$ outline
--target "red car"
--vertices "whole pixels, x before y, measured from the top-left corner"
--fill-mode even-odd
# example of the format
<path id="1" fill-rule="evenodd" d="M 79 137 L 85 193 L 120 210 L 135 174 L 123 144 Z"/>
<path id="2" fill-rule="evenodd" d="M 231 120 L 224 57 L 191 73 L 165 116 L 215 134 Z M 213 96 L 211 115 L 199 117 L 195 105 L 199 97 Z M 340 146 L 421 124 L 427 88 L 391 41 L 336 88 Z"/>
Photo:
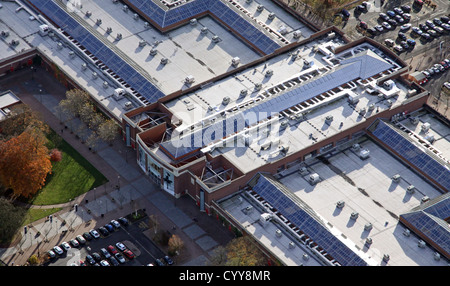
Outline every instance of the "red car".
<path id="1" fill-rule="evenodd" d="M 133 252 L 127 249 L 123 251 L 123 254 L 129 259 L 133 259 L 135 256 Z"/>
<path id="2" fill-rule="evenodd" d="M 114 246 L 110 245 L 107 247 L 107 250 L 113 255 L 115 255 L 117 252 L 118 254 L 118 252 Z"/>

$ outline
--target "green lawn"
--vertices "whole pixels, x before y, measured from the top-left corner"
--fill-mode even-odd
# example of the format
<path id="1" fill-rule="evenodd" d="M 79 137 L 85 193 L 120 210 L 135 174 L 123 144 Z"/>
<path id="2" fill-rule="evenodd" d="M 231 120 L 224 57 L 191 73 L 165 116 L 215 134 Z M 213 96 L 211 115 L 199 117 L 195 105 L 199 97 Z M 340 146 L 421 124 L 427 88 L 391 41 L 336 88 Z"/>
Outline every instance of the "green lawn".
<path id="1" fill-rule="evenodd" d="M 26 211 L 23 222 L 23 226 L 27 225 L 42 218 L 46 217 L 61 210 L 63 208 L 54 208 L 44 209 L 30 208 L 26 210 Z"/>
<path id="2" fill-rule="evenodd" d="M 46 184 L 42 190 L 40 190 L 31 203 L 37 205 L 44 205 L 64 203 L 70 201 L 76 197 L 86 192 L 107 182 L 107 179 L 71 146 L 52 130 L 47 137 L 49 139 L 48 148 L 50 150 L 56 147 L 63 153 L 61 162 L 52 162 L 53 167 L 52 172 L 46 179 Z"/>

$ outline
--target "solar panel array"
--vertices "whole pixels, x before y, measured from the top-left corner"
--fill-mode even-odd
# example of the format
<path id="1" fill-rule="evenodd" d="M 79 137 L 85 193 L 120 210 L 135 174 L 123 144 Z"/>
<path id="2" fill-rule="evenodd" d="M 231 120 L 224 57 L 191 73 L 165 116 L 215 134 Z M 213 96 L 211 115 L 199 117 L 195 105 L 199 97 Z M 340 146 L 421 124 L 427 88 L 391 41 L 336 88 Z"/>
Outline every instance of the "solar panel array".
<path id="1" fill-rule="evenodd" d="M 425 150 L 404 137 L 396 131 L 393 127 L 382 121 L 379 120 L 373 124 L 377 124 L 375 128 L 370 128 L 372 134 L 393 150 L 411 164 L 419 169 L 424 173 L 430 177 L 448 191 L 450 188 L 450 170 L 445 164 L 438 161 L 434 156 L 430 156 Z"/>
<path id="2" fill-rule="evenodd" d="M 259 173 L 259 178 L 257 182 L 253 187 L 252 190 L 262 197 L 267 202 L 278 211 L 287 219 L 296 226 L 329 254 L 338 262 L 344 266 L 365 266 L 368 264 L 351 249 L 336 237 L 324 226 L 322 222 L 317 221 L 310 213 L 302 208 L 286 195 L 286 190 L 284 191 L 277 187 L 275 183 L 270 179 Z"/>
<path id="3" fill-rule="evenodd" d="M 447 256 L 450 252 L 450 230 L 448 224 L 445 220 L 450 217 L 450 192 L 441 196 L 439 201 L 425 207 L 422 205 L 418 207 L 418 210 L 414 209 L 409 213 L 400 215 L 401 220 L 405 220 L 417 230 L 420 234 L 425 236 L 447 252 Z"/>
<path id="4" fill-rule="evenodd" d="M 60 27 L 76 40 L 84 47 L 131 86 L 141 95 L 146 98 L 149 102 L 155 102 L 160 98 L 166 95 L 162 92 L 131 66 L 85 28 L 82 26 L 59 6 L 51 0 L 27 0 L 36 7 L 53 22 Z"/>
<path id="5" fill-rule="evenodd" d="M 371 76 L 384 71 L 392 67 L 392 64 L 386 62 L 382 59 L 373 58 L 373 55 L 369 53 L 361 53 L 342 63 L 339 67 L 327 74 L 320 75 L 303 84 L 301 83 L 297 86 L 247 109 L 231 115 L 225 119 L 187 135 L 191 137 L 191 141 L 187 138 L 174 138 L 173 140 L 162 143 L 161 145 L 165 151 L 175 158 L 181 157 L 213 142 L 214 141 L 240 131 L 245 127 L 253 125 L 262 120 L 266 119 L 271 116 L 325 92 L 333 89 L 346 83 L 359 78 L 362 74 Z M 245 122 L 245 124 L 240 124 L 238 130 L 231 128 L 234 121 Z M 206 134 L 212 134 L 216 137 L 203 136 Z M 372 65 L 366 65 L 369 61 Z M 371 72 L 366 72 L 367 68 Z"/>
<path id="6" fill-rule="evenodd" d="M 200 13 L 208 12 L 230 27 L 245 39 L 255 46 L 265 54 L 271 54 L 281 46 L 252 24 L 223 2 L 219 0 L 194 0 L 176 7 L 166 10 L 156 4 L 152 1 L 144 0 L 128 0 L 128 2 L 137 8 L 163 29 L 167 27 L 198 16 Z"/>

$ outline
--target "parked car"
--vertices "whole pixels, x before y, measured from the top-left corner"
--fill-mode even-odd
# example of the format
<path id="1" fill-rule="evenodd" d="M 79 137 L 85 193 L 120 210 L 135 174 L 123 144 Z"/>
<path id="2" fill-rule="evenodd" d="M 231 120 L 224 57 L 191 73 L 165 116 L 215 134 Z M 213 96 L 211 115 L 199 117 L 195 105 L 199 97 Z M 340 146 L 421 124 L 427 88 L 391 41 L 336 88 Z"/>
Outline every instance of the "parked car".
<path id="1" fill-rule="evenodd" d="M 390 10 L 386 11 L 386 13 L 390 18 L 394 18 L 396 14 L 394 11 Z"/>
<path id="2" fill-rule="evenodd" d="M 450 82 L 446 82 L 443 84 L 445 88 L 450 89 Z"/>
<path id="3" fill-rule="evenodd" d="M 378 32 L 377 31 L 375 28 L 368 28 L 367 31 L 368 33 L 374 36 L 377 35 Z"/>
<path id="4" fill-rule="evenodd" d="M 440 20 L 444 23 L 449 24 L 450 22 L 450 18 L 447 16 L 444 16 L 440 17 Z"/>
<path id="5" fill-rule="evenodd" d="M 86 239 L 81 235 L 77 235 L 76 238 L 79 243 L 80 244 L 84 244 L 86 243 Z"/>
<path id="6" fill-rule="evenodd" d="M 173 264 L 173 260 L 168 256 L 164 256 L 164 259 L 167 264 L 168 265 L 172 265 Z"/>
<path id="7" fill-rule="evenodd" d="M 442 34 L 444 33 L 444 29 L 438 26 L 437 25 L 434 29 L 437 33 Z"/>
<path id="8" fill-rule="evenodd" d="M 450 24 L 444 24 L 446 23 L 442 24 L 442 26 L 441 26 L 444 30 L 449 31 L 450 31 Z"/>
<path id="9" fill-rule="evenodd" d="M 79 246 L 79 242 L 75 239 L 71 239 L 73 240 L 70 240 L 70 245 L 73 247 L 78 247 Z"/>
<path id="10" fill-rule="evenodd" d="M 416 27 L 412 27 L 412 32 L 420 36 L 423 32 L 422 31 L 420 28 Z"/>
<path id="11" fill-rule="evenodd" d="M 116 248 L 114 246 L 110 245 L 107 247 L 107 250 L 113 255 L 117 253 L 118 252 Z"/>
<path id="12" fill-rule="evenodd" d="M 401 41 L 400 44 L 403 49 L 404 50 L 410 49 L 409 48 L 409 46 L 406 41 Z"/>
<path id="13" fill-rule="evenodd" d="M 409 13 L 411 10 L 411 6 L 407 5 L 403 5 L 400 7 L 405 13 Z"/>
<path id="14" fill-rule="evenodd" d="M 434 29 L 435 25 L 431 20 L 426 20 L 425 24 L 426 24 L 429 28 Z"/>
<path id="15" fill-rule="evenodd" d="M 431 76 L 430 73 L 427 71 L 422 71 L 422 73 L 428 80 Z"/>
<path id="16" fill-rule="evenodd" d="M 391 18 L 386 14 L 384 13 L 380 13 L 379 16 L 382 20 L 387 21 Z"/>
<path id="17" fill-rule="evenodd" d="M 388 23 L 395 28 L 398 24 L 394 19 L 391 19 L 387 20 Z"/>
<path id="18" fill-rule="evenodd" d="M 90 234 L 93 238 L 97 239 L 101 236 L 100 235 L 95 229 L 91 229 L 93 230 L 90 230 L 89 234 L 90 232 Z"/>
<path id="19" fill-rule="evenodd" d="M 402 9 L 398 7 L 394 7 L 396 8 L 393 8 L 393 10 L 396 14 L 401 15 L 404 13 Z"/>
<path id="20" fill-rule="evenodd" d="M 109 260 L 113 266 L 118 266 L 119 264 L 119 262 L 117 260 L 114 256 L 111 256 L 109 259 Z"/>
<path id="21" fill-rule="evenodd" d="M 431 29 L 426 32 L 431 35 L 433 37 L 437 37 L 440 35 L 433 29 Z"/>
<path id="22" fill-rule="evenodd" d="M 117 242 L 116 245 L 116 246 L 120 251 L 124 251 L 126 249 L 125 245 L 121 242 Z"/>
<path id="23" fill-rule="evenodd" d="M 394 52 L 395 50 L 398 54 L 399 53 L 403 52 L 403 50 L 402 46 L 398 45 L 394 47 Z"/>
<path id="24" fill-rule="evenodd" d="M 93 239 L 92 235 L 88 232 L 84 232 L 86 233 L 83 233 L 82 237 L 83 235 L 83 239 L 84 238 L 88 241 L 92 240 Z"/>
<path id="25" fill-rule="evenodd" d="M 430 40 L 431 39 L 431 35 L 427 33 L 422 33 L 421 36 L 422 39 L 426 40 Z"/>
<path id="26" fill-rule="evenodd" d="M 90 265 L 94 265 L 96 262 L 94 258 L 90 255 L 88 255 L 86 256 L 86 260 Z"/>
<path id="27" fill-rule="evenodd" d="M 342 14 L 344 19 L 346 19 L 350 17 L 350 15 L 349 11 L 348 11 L 345 9 L 344 8 L 341 12 L 341 14 Z"/>
<path id="28" fill-rule="evenodd" d="M 410 29 L 411 28 L 411 24 L 409 23 L 407 24 L 405 24 L 400 27 L 400 31 L 406 31 Z"/>
<path id="29" fill-rule="evenodd" d="M 165 266 L 165 265 L 160 259 L 156 259 L 155 261 L 155 265 L 160 266 Z"/>
<path id="30" fill-rule="evenodd" d="M 54 259 L 56 257 L 56 253 L 52 250 L 49 250 L 47 253 L 49 258 L 52 259 Z"/>
<path id="31" fill-rule="evenodd" d="M 129 223 L 127 219 L 123 217 L 119 217 L 121 218 L 117 219 L 119 223 L 120 222 L 121 225 L 127 226 Z"/>
<path id="32" fill-rule="evenodd" d="M 100 263 L 101 266 L 110 266 L 109 262 L 105 260 L 101 260 Z"/>
<path id="33" fill-rule="evenodd" d="M 438 26 L 442 25 L 443 22 L 438 18 L 434 18 L 433 21 L 434 24 Z"/>
<path id="34" fill-rule="evenodd" d="M 396 21 L 400 24 L 403 24 L 405 21 L 403 17 L 399 15 L 397 15 L 394 17 L 395 21 Z"/>
<path id="35" fill-rule="evenodd" d="M 386 46 L 390 47 L 394 46 L 395 42 L 391 39 L 385 39 L 384 43 L 385 43 Z"/>
<path id="36" fill-rule="evenodd" d="M 109 235 L 109 231 L 104 227 L 99 227 L 99 229 L 98 229 L 100 233 L 104 236 L 108 236 Z"/>
<path id="37" fill-rule="evenodd" d="M 120 223 L 119 222 L 115 220 L 111 220 L 110 224 L 115 228 L 118 229 L 120 228 Z"/>
<path id="38" fill-rule="evenodd" d="M 409 46 L 411 47 L 415 47 L 416 43 L 416 41 L 412 39 L 409 39 L 406 41 Z"/>
<path id="39" fill-rule="evenodd" d="M 62 242 L 60 246 L 64 251 L 67 251 L 71 249 L 70 245 L 66 242 Z"/>
<path id="40" fill-rule="evenodd" d="M 382 25 L 384 29 L 388 30 L 392 29 L 392 26 L 387 23 L 388 22 L 383 22 Z"/>
<path id="41" fill-rule="evenodd" d="M 103 256 L 107 259 L 111 257 L 111 255 L 105 248 L 101 248 L 100 251 Z"/>
<path id="42" fill-rule="evenodd" d="M 374 28 L 379 32 L 381 32 L 379 33 L 383 32 L 384 29 L 383 28 L 381 25 L 376 25 Z"/>
<path id="43" fill-rule="evenodd" d="M 118 262 L 122 264 L 126 262 L 125 259 L 121 253 L 117 253 L 114 255 Z"/>
<path id="44" fill-rule="evenodd" d="M 127 258 L 131 260 L 132 259 L 136 256 L 134 254 L 131 250 L 127 249 L 123 251 L 123 253 Z"/>
<path id="45" fill-rule="evenodd" d="M 110 233 L 114 232 L 114 227 L 110 224 L 105 224 L 105 226 L 104 226 L 108 231 Z"/>
<path id="46" fill-rule="evenodd" d="M 399 32 L 398 34 L 398 38 L 400 38 L 402 40 L 406 40 L 407 38 L 406 34 L 402 33 L 404 32 Z"/>
<path id="47" fill-rule="evenodd" d="M 425 24 L 421 23 L 420 25 L 419 23 L 419 28 L 424 32 L 425 32 L 430 28 Z"/>
<path id="48" fill-rule="evenodd" d="M 408 13 L 404 13 L 402 16 L 405 21 L 405 22 L 409 22 L 411 18 L 411 15 Z"/>
<path id="49" fill-rule="evenodd" d="M 92 256 L 96 262 L 100 262 L 102 259 L 99 253 L 95 252 L 91 254 L 93 255 Z"/>
<path id="50" fill-rule="evenodd" d="M 367 29 L 368 27 L 367 23 L 362 21 L 359 23 L 359 26 L 363 29 Z"/>

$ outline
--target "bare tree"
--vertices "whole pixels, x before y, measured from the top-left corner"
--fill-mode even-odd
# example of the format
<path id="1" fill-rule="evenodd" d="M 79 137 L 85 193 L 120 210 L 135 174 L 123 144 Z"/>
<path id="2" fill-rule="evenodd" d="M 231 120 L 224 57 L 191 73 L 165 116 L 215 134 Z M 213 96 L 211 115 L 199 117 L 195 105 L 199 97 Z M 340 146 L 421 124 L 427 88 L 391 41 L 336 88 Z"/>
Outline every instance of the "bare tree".
<path id="1" fill-rule="evenodd" d="M 118 125 L 114 120 L 110 119 L 101 123 L 98 129 L 98 136 L 104 141 L 111 145 L 118 136 L 119 125 L 118 127 Z"/>

